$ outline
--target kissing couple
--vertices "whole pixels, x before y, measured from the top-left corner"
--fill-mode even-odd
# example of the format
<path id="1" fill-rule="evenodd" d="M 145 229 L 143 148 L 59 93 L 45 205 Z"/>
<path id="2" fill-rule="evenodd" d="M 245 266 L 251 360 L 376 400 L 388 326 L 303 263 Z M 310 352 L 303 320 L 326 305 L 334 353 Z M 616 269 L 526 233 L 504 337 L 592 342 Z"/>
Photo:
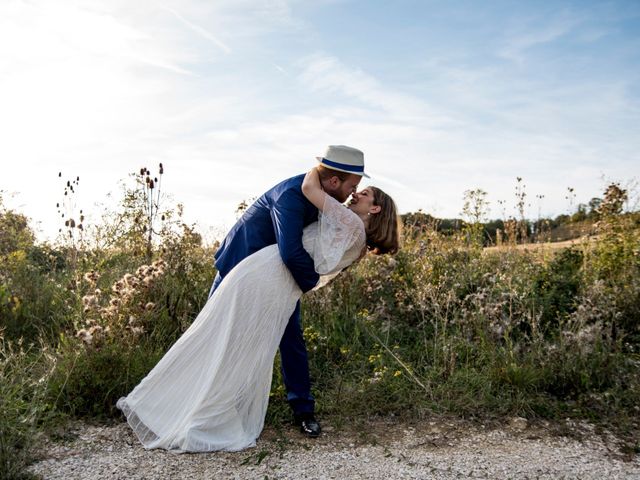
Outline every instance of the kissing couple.
<path id="1" fill-rule="evenodd" d="M 323 157 L 317 157 L 319 163 L 307 173 L 285 180 L 266 192 L 249 207 L 227 235 L 214 256 L 217 273 L 207 302 L 192 324 L 144 379 L 125 397 L 119 399 L 116 404 L 145 448 L 162 448 L 176 452 L 235 451 L 254 446 L 263 428 L 269 397 L 274 359 L 279 345 L 283 377 L 295 421 L 306 436 L 317 437 L 321 429 L 315 418 L 307 354 L 300 322 L 300 299 L 302 294 L 322 286 L 342 270 L 368 254 L 394 254 L 399 249 L 399 225 L 395 202 L 379 188 L 369 186 L 357 192 L 357 187 L 364 174 L 364 154 L 359 150 L 344 146 L 329 146 Z M 342 204 L 351 196 L 349 206 Z"/>

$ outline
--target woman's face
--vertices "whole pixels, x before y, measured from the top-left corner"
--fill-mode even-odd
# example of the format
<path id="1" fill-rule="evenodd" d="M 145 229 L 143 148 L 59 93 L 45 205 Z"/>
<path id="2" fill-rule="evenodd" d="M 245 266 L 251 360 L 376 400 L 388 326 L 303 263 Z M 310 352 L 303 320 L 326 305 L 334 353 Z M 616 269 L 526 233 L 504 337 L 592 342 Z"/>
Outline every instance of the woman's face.
<path id="1" fill-rule="evenodd" d="M 379 212 L 380 208 L 379 206 L 374 205 L 374 194 L 371 188 L 367 187 L 358 192 L 354 193 L 348 207 L 349 208 L 360 216 L 362 216 Z"/>

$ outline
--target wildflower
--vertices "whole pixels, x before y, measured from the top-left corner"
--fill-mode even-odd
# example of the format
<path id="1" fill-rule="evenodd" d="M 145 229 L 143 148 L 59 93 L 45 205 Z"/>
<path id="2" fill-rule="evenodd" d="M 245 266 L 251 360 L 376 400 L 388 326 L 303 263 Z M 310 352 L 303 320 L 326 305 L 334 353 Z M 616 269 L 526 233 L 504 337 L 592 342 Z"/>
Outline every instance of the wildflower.
<path id="1" fill-rule="evenodd" d="M 131 331 L 135 336 L 141 335 L 143 332 L 144 334 L 144 329 L 141 327 L 133 327 L 132 326 Z"/>
<path id="2" fill-rule="evenodd" d="M 142 266 L 140 266 L 136 271 L 136 275 L 139 277 L 143 277 L 147 276 L 148 272 L 148 266 L 144 265 Z"/>
<path id="3" fill-rule="evenodd" d="M 395 377 L 401 376 L 402 374 L 403 373 L 399 370 L 396 370 L 393 375 Z"/>
<path id="4" fill-rule="evenodd" d="M 370 383 L 375 383 L 379 382 L 383 378 L 387 371 L 387 366 L 382 366 L 384 367 L 378 367 L 374 370 L 374 374 L 372 378 L 368 379 Z"/>
<path id="5" fill-rule="evenodd" d="M 123 289 L 124 285 L 123 281 L 122 280 L 118 280 L 112 287 L 113 292 L 119 294 L 122 289 Z"/>
<path id="6" fill-rule="evenodd" d="M 99 338 L 102 335 L 103 329 L 100 325 L 95 325 L 91 327 L 88 332 L 89 334 L 92 338 L 95 336 Z"/>
<path id="7" fill-rule="evenodd" d="M 91 304 L 92 302 L 93 304 L 93 299 L 96 297 L 92 295 L 85 295 L 87 296 L 83 296 L 81 300 L 83 305 L 86 306 Z"/>
<path id="8" fill-rule="evenodd" d="M 76 337 L 80 338 L 83 342 L 87 344 L 91 344 L 93 340 L 93 337 L 91 333 L 85 329 L 81 329 L 76 333 Z"/>

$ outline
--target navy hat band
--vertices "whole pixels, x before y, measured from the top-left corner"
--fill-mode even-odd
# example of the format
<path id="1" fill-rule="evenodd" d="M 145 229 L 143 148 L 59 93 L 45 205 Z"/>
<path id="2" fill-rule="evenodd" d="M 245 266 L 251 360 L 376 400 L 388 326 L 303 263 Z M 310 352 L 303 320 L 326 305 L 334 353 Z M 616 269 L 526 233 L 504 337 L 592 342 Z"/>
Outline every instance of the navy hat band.
<path id="1" fill-rule="evenodd" d="M 364 172 L 364 166 L 359 166 L 349 165 L 329 160 L 323 157 L 322 159 L 322 163 L 330 167 L 338 168 L 344 170 L 351 172 L 362 173 Z"/>

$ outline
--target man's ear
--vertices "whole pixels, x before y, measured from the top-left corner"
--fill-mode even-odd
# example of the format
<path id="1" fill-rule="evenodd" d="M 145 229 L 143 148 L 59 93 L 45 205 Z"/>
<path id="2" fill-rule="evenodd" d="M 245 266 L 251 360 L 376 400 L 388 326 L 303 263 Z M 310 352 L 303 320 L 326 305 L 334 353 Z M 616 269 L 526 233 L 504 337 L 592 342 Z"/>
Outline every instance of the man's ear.
<path id="1" fill-rule="evenodd" d="M 329 182 L 330 186 L 334 189 L 338 188 L 340 186 L 341 180 L 336 176 L 332 176 L 331 178 L 330 176 Z"/>

